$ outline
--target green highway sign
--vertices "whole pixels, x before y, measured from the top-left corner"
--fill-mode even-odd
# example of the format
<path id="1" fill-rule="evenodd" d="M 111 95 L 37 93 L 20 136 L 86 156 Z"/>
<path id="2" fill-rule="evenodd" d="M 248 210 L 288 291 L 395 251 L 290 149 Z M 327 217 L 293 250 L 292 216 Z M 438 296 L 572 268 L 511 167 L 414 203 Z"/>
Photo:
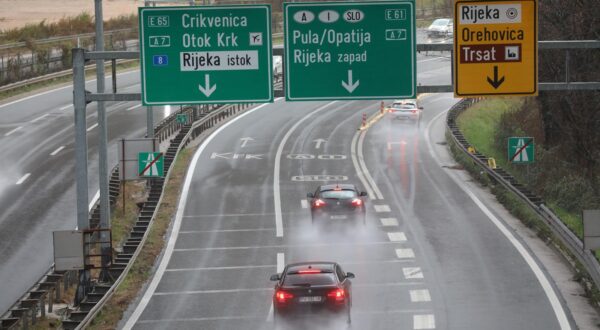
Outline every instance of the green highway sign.
<path id="1" fill-rule="evenodd" d="M 271 5 L 234 5 L 228 6 L 182 7 L 147 7 L 139 8 L 139 17 L 141 64 L 142 99 L 143 105 L 258 102 L 273 102 L 271 26 Z"/>
<path id="2" fill-rule="evenodd" d="M 164 167 L 164 158 L 162 153 L 158 152 L 140 152 L 138 155 L 138 176 L 143 178 L 144 177 L 163 177 Z"/>
<path id="3" fill-rule="evenodd" d="M 416 67 L 415 4 L 414 0 L 409 1 L 284 3 L 284 14 L 286 99 L 290 101 L 312 100 L 369 99 L 416 98 Z"/>
<path id="4" fill-rule="evenodd" d="M 535 152 L 534 139 L 531 137 L 508 137 L 508 157 L 509 161 L 515 164 L 526 164 L 533 163 L 535 159 Z"/>
<path id="5" fill-rule="evenodd" d="M 188 120 L 187 119 L 188 116 L 185 114 L 177 114 L 176 117 L 176 122 L 180 124 L 186 124 Z"/>

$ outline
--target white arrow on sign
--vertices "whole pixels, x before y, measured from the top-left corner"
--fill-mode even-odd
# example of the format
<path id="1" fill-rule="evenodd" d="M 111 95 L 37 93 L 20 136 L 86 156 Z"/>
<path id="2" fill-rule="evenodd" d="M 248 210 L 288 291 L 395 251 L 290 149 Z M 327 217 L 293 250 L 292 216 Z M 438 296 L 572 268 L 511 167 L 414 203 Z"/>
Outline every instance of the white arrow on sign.
<path id="1" fill-rule="evenodd" d="M 209 96 L 215 91 L 217 87 L 215 83 L 211 88 L 210 83 L 210 78 L 209 74 L 205 74 L 205 87 L 198 85 L 199 90 L 207 97 L 211 97 Z"/>
<path id="2" fill-rule="evenodd" d="M 359 84 L 359 80 L 355 80 L 357 81 L 353 82 L 353 74 L 352 70 L 348 70 L 348 83 L 342 80 L 342 86 L 350 93 L 351 93 L 357 88 Z"/>
<path id="3" fill-rule="evenodd" d="M 248 141 L 254 141 L 254 139 L 250 137 L 246 137 L 239 139 L 242 141 L 241 148 L 245 147 Z"/>
<path id="4" fill-rule="evenodd" d="M 327 140 L 321 139 L 316 139 L 312 141 L 316 143 L 315 148 L 318 149 L 320 148 L 321 144 L 327 142 Z"/>

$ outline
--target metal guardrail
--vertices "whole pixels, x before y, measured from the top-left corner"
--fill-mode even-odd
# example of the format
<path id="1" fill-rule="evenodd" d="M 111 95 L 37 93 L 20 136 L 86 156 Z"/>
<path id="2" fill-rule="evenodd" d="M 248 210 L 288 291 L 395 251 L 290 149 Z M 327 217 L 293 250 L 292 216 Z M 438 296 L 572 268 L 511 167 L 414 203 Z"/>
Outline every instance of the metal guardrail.
<path id="1" fill-rule="evenodd" d="M 468 148 L 471 146 L 461 133 L 455 121 L 456 117 L 463 111 L 477 101 L 473 99 L 464 99 L 453 106 L 448 113 L 446 125 L 447 130 L 452 137 L 452 142 L 464 153 L 468 156 L 491 177 L 503 186 L 509 191 L 517 196 L 529 206 L 542 220 L 577 259 L 582 264 L 597 288 L 600 288 L 600 264 L 590 250 L 583 250 L 583 243 L 579 237 L 574 233 L 544 204 L 542 199 L 529 192 L 526 188 L 517 182 L 515 178 L 500 168 L 493 169 L 488 166 L 487 161 L 487 157 L 477 152 L 473 153 L 468 152 Z"/>
<path id="2" fill-rule="evenodd" d="M 66 41 L 70 41 L 75 40 L 79 38 L 91 38 L 95 37 L 95 32 L 90 33 L 86 33 L 82 34 L 65 36 L 53 37 L 45 39 L 32 40 L 31 42 L 20 42 L 5 44 L 0 45 L 0 50 L 5 50 L 15 48 L 20 48 L 25 47 L 29 44 L 33 44 L 40 45 L 53 43 Z M 136 28 L 129 28 L 127 29 L 119 29 L 107 31 L 104 33 L 105 37 L 113 35 L 119 33 L 126 33 L 133 32 L 139 30 Z"/>

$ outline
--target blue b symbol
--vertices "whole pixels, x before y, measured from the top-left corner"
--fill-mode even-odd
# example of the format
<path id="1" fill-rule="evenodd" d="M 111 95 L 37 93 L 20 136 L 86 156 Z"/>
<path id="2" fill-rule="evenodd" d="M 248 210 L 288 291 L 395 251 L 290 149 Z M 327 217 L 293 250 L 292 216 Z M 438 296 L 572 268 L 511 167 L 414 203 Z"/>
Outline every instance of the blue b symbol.
<path id="1" fill-rule="evenodd" d="M 156 66 L 164 66 L 168 65 L 168 56 L 166 55 L 154 55 L 153 58 L 153 65 Z"/>

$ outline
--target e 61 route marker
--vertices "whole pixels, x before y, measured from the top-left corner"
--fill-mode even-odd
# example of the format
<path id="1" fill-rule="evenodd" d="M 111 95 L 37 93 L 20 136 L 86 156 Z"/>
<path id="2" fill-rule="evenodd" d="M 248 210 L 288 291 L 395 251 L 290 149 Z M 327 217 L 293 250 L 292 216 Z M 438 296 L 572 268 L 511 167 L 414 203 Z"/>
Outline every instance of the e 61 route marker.
<path id="1" fill-rule="evenodd" d="M 535 152 L 534 139 L 531 137 L 508 137 L 508 158 L 511 163 L 516 164 L 527 164 L 535 162 Z"/>
<path id="2" fill-rule="evenodd" d="M 286 100 L 291 101 L 355 99 L 381 99 L 412 98 L 416 97 L 416 65 L 415 8 L 414 0 L 403 1 L 284 3 L 284 13 Z"/>
<path id="3" fill-rule="evenodd" d="M 228 6 L 183 7 L 149 7 L 139 8 L 142 96 L 143 105 L 228 103 L 248 102 L 260 103 L 273 101 L 271 26 L 271 5 L 234 5 Z"/>
<path id="4" fill-rule="evenodd" d="M 143 178 L 146 177 L 164 177 L 164 158 L 162 153 L 158 152 L 140 152 L 138 155 L 138 176 Z"/>
<path id="5" fill-rule="evenodd" d="M 456 97 L 506 95 L 538 95 L 537 45 L 538 38 L 537 27 L 537 0 L 510 0 L 476 1 L 455 0 L 454 45 L 454 93 Z"/>

